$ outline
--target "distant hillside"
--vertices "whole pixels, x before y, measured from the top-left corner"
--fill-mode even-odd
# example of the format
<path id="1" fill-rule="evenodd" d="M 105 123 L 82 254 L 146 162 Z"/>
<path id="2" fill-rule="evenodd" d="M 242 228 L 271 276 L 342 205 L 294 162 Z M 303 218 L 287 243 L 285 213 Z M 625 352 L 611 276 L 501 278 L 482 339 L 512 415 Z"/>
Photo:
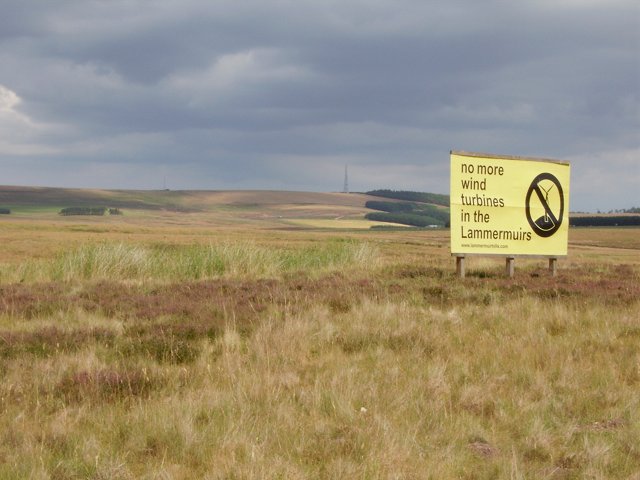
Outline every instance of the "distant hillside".
<path id="1" fill-rule="evenodd" d="M 185 190 L 178 191 L 160 190 L 122 190 L 74 189 L 43 187 L 0 186 L 0 207 L 8 209 L 16 207 L 53 207 L 57 208 L 78 207 L 99 207 L 146 210 L 165 210 L 183 212 L 202 212 L 224 205 L 238 206 L 317 205 L 350 207 L 364 209 L 365 202 L 376 198 L 361 194 L 282 191 L 265 191 L 253 190 L 241 191 Z"/>
<path id="2" fill-rule="evenodd" d="M 119 208 L 141 209 L 154 210 L 161 209 L 184 210 L 180 197 L 172 194 L 172 192 L 110 190 L 88 189 L 76 189 L 40 187 L 0 186 L 0 205 L 5 206 L 71 207 L 94 207 L 105 206 Z"/>
<path id="3" fill-rule="evenodd" d="M 386 222 L 418 227 L 448 227 L 450 222 L 449 217 L 449 196 L 424 192 L 385 190 L 374 190 L 366 193 L 372 196 L 384 198 L 395 201 L 370 200 L 366 202 L 365 207 L 378 211 L 366 214 L 367 220 Z"/>
<path id="4" fill-rule="evenodd" d="M 399 191 L 383 189 L 381 190 L 375 190 L 366 192 L 368 195 L 392 199 L 401 200 L 412 202 L 417 202 L 426 203 L 448 207 L 450 204 L 450 196 L 448 195 L 424 192 L 406 191 Z"/>

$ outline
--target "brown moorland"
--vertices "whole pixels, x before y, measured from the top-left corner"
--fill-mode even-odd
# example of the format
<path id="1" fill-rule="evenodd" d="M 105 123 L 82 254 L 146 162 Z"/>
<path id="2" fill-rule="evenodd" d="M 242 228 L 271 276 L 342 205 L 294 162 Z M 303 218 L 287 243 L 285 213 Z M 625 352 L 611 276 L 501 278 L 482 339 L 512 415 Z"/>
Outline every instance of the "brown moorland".
<path id="1" fill-rule="evenodd" d="M 638 474 L 640 459 L 640 240 L 637 229 L 571 229 L 569 257 L 560 261 L 558 275 L 550 278 L 543 260 L 517 259 L 515 278 L 505 278 L 501 259 L 471 258 L 466 279 L 458 280 L 448 249 L 448 231 L 383 231 L 294 229 L 280 218 L 282 211 L 312 213 L 359 206 L 304 204 L 272 197 L 274 203 L 263 205 L 248 193 L 241 207 L 223 202 L 205 211 L 127 210 L 122 217 L 58 217 L 55 210 L 36 208 L 0 219 L 0 425 L 0 478 L 469 478 L 629 479 Z"/>

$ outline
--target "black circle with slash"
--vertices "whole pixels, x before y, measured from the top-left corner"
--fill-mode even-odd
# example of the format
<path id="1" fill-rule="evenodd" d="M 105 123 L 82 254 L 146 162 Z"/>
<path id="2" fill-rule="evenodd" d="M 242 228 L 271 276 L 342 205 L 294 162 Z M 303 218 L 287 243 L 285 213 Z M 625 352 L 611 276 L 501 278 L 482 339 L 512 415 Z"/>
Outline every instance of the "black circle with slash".
<path id="1" fill-rule="evenodd" d="M 538 236 L 546 238 L 551 236 L 561 227 L 564 211 L 564 196 L 562 187 L 558 179 L 553 175 L 549 173 L 540 173 L 532 182 L 527 192 L 525 202 L 527 219 L 532 229 Z M 531 204 L 534 191 L 545 213 L 537 219 L 533 219 L 531 215 Z M 549 194 L 555 187 L 557 190 L 559 201 L 559 205 L 550 205 Z M 551 182 L 550 186 L 547 182 L 546 187 L 540 183 L 546 180 Z"/>

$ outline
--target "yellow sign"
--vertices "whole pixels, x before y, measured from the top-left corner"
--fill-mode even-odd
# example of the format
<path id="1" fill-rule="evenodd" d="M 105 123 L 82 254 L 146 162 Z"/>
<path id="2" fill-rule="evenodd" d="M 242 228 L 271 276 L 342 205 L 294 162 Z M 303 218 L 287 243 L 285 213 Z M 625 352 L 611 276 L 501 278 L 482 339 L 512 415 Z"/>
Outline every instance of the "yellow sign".
<path id="1" fill-rule="evenodd" d="M 569 189 L 570 165 L 566 162 L 459 152 L 451 152 L 451 254 L 479 254 L 565 256 L 567 252 L 569 216 Z"/>

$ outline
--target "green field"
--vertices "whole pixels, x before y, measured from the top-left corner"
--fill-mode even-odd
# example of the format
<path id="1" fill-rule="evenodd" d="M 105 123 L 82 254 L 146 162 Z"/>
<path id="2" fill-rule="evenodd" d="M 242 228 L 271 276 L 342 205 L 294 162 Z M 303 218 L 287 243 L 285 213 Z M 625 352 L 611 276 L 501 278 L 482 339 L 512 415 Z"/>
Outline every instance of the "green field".
<path id="1" fill-rule="evenodd" d="M 544 260 L 517 260 L 515 278 L 505 278 L 501 259 L 470 257 L 465 280 L 457 279 L 446 230 L 370 230 L 336 224 L 342 220 L 359 223 L 367 196 L 281 192 L 180 192 L 167 199 L 167 192 L 112 194 L 108 207 L 122 206 L 124 216 L 59 217 L 56 209 L 80 198 L 93 203 L 94 192 L 46 192 L 56 208 L 41 208 L 33 196 L 24 195 L 12 214 L 0 217 L 0 442 L 0 479 L 157 479 L 359 478 L 364 479 L 639 479 L 640 454 L 640 229 L 570 229 L 569 258 L 559 261 L 558 275 L 550 278 Z"/>

